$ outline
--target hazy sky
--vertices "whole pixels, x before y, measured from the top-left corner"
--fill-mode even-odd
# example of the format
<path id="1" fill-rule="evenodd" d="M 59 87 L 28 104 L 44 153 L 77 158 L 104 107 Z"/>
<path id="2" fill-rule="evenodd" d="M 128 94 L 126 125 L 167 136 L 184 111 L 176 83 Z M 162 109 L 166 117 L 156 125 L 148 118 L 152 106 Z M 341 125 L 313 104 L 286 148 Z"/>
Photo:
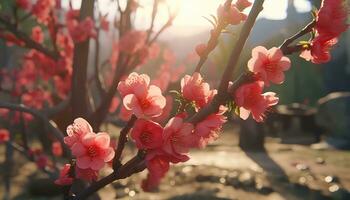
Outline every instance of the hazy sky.
<path id="1" fill-rule="evenodd" d="M 178 9 L 178 15 L 174 23 L 174 27 L 190 27 L 199 31 L 203 31 L 205 29 L 211 28 L 211 25 L 202 17 L 205 16 L 209 17 L 212 14 L 216 14 L 216 10 L 219 5 L 226 0 L 164 0 L 170 5 L 170 9 L 174 11 Z M 284 19 L 286 16 L 286 11 L 288 0 L 266 0 L 264 5 L 264 9 L 260 16 L 270 19 Z M 149 18 L 152 8 L 152 4 L 153 0 L 139 0 L 142 7 L 138 12 L 136 16 L 136 24 L 138 28 L 142 29 L 146 29 L 149 25 Z M 111 19 L 115 13 L 116 9 L 116 5 L 109 0 L 98 0 L 99 2 L 100 8 L 104 13 L 108 12 Z M 294 2 L 296 7 L 299 12 L 307 12 L 311 10 L 311 4 L 306 0 L 295 0 Z M 168 8 L 163 4 L 161 11 L 158 16 L 157 21 L 156 28 L 158 28 L 166 21 L 167 17 L 167 12 Z M 75 8 L 78 8 L 80 6 L 81 0 L 74 0 L 73 3 Z M 67 5 L 68 0 L 64 0 L 65 4 Z M 125 2 L 125 0 L 121 0 L 121 2 Z M 198 31 L 195 30 L 193 30 L 194 33 Z"/>

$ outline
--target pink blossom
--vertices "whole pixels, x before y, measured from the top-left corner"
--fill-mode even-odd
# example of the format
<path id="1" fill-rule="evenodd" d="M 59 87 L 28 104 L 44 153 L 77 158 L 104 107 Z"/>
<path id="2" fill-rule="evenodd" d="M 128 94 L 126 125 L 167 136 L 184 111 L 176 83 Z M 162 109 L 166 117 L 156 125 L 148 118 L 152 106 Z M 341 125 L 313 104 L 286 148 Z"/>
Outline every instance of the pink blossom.
<path id="1" fill-rule="evenodd" d="M 108 134 L 103 132 L 95 134 L 96 133 L 88 133 L 82 137 L 80 142 L 75 143 L 71 148 L 72 149 L 72 153 L 77 159 L 77 166 L 82 169 L 86 169 L 90 168 L 94 170 L 98 170 L 102 168 L 106 163 L 113 159 L 115 152 L 110 146 L 110 138 Z"/>
<path id="2" fill-rule="evenodd" d="M 240 117 L 245 120 L 249 117 L 250 113 L 252 113 L 253 119 L 258 122 L 262 122 L 264 119 L 266 110 L 271 106 L 278 104 L 278 97 L 275 97 L 275 93 L 271 92 L 266 92 L 268 93 L 261 94 L 264 86 L 264 82 L 260 81 L 255 81 L 257 82 L 241 85 L 236 91 L 234 96 L 236 105 L 240 108 Z"/>
<path id="3" fill-rule="evenodd" d="M 290 59 L 284 56 L 282 52 L 279 48 L 274 47 L 269 50 L 261 46 L 257 46 L 252 51 L 252 58 L 249 60 L 248 65 L 249 70 L 255 73 L 260 75 L 266 86 L 269 86 L 270 82 L 277 84 L 283 83 L 285 78 L 284 71 L 289 70 L 291 63 Z"/>
<path id="4" fill-rule="evenodd" d="M 244 13 L 240 13 L 242 12 L 235 6 L 237 5 L 231 4 L 227 10 L 228 5 L 220 5 L 218 9 L 217 10 L 218 20 L 232 25 L 236 25 L 240 23 L 246 19 L 247 17 Z"/>
<path id="5" fill-rule="evenodd" d="M 9 46 L 17 45 L 18 46 L 24 46 L 25 44 L 22 40 L 18 39 L 14 34 L 10 33 L 0 33 L 0 38 L 4 39 L 6 41 L 6 45 Z"/>
<path id="6" fill-rule="evenodd" d="M 196 124 L 194 133 L 198 138 L 195 145 L 200 148 L 203 148 L 209 143 L 216 140 L 218 137 L 223 125 L 227 120 L 227 119 L 224 115 L 225 111 L 226 112 L 227 108 L 223 106 L 221 106 L 219 112 L 215 114 L 212 114 L 207 117 L 202 121 Z"/>
<path id="7" fill-rule="evenodd" d="M 122 106 L 119 113 L 118 114 L 118 118 L 122 120 L 123 121 L 127 122 L 131 117 L 133 115 L 132 111 L 128 110 L 123 106 Z"/>
<path id="8" fill-rule="evenodd" d="M 201 107 L 205 106 L 208 102 L 208 98 L 210 94 L 211 93 L 209 84 L 205 82 L 204 81 L 200 73 L 195 72 L 192 76 L 186 75 L 185 76 L 181 81 L 181 91 L 184 98 L 190 101 L 194 101 L 195 102 L 197 106 Z"/>
<path id="9" fill-rule="evenodd" d="M 95 38 L 97 33 L 96 34 L 95 26 L 94 22 L 91 17 L 87 17 L 83 20 L 79 22 L 79 17 L 80 13 L 79 10 L 69 10 L 66 14 L 66 24 L 70 35 L 75 43 L 85 42 L 84 41 L 90 38 Z"/>
<path id="10" fill-rule="evenodd" d="M 152 158 L 146 157 L 146 165 L 149 172 L 146 179 L 142 181 L 142 185 L 141 186 L 144 191 L 152 191 L 157 188 L 160 183 L 161 180 L 166 174 L 169 170 L 170 166 L 167 156 L 163 155 L 156 155 L 158 156 L 150 157 Z"/>
<path id="11" fill-rule="evenodd" d="M 44 40 L 44 35 L 40 26 L 36 26 L 32 28 L 31 38 L 36 42 L 41 44 Z"/>
<path id="12" fill-rule="evenodd" d="M 323 0 L 322 3 L 320 10 L 317 12 L 316 23 L 316 27 L 317 33 L 320 35 L 324 35 L 321 37 L 327 37 L 330 39 L 339 37 L 341 33 L 346 31 L 349 26 L 348 27 L 347 20 L 348 14 L 349 12 L 346 1 L 342 0 Z"/>
<path id="13" fill-rule="evenodd" d="M 9 141 L 10 137 L 9 131 L 5 129 L 0 129 L 0 143 L 3 143 Z"/>
<path id="14" fill-rule="evenodd" d="M 158 43 L 152 43 L 150 47 L 149 48 L 149 59 L 156 59 L 159 55 L 160 51 L 160 47 Z"/>
<path id="15" fill-rule="evenodd" d="M 332 39 L 328 40 L 328 39 L 321 36 L 317 36 L 314 40 L 312 40 L 309 46 L 303 50 L 299 57 L 301 57 L 308 61 L 310 61 L 315 64 L 320 64 L 329 62 L 331 59 L 331 54 L 330 52 L 333 46 L 338 42 L 337 38 Z"/>
<path id="16" fill-rule="evenodd" d="M 16 5 L 20 8 L 24 10 L 28 10 L 30 8 L 31 4 L 30 0 L 16 0 Z"/>
<path id="17" fill-rule="evenodd" d="M 62 156 L 63 152 L 63 150 L 60 142 L 56 141 L 57 142 L 53 142 L 52 145 L 52 151 L 53 155 L 58 156 L 56 157 Z"/>
<path id="18" fill-rule="evenodd" d="M 237 0 L 237 2 L 235 4 L 238 9 L 238 10 L 242 11 L 247 8 L 251 6 L 253 4 L 248 0 Z"/>
<path id="19" fill-rule="evenodd" d="M 120 39 L 119 44 L 119 49 L 124 52 L 131 54 L 133 54 L 143 48 L 145 44 L 147 36 L 146 32 L 142 31 L 131 31 L 127 33 Z"/>
<path id="20" fill-rule="evenodd" d="M 152 85 L 146 90 L 146 94 L 139 94 L 144 92 L 143 91 L 133 94 L 129 94 L 123 98 L 123 103 L 126 108 L 127 109 L 132 111 L 138 118 L 147 117 L 156 117 L 161 115 L 166 104 L 166 100 L 161 91 L 159 87 Z"/>
<path id="21" fill-rule="evenodd" d="M 56 4 L 56 0 L 37 0 L 35 4 L 33 5 L 31 13 L 37 18 L 38 22 L 45 24 L 47 24 L 50 18 L 50 12 L 54 9 Z"/>
<path id="22" fill-rule="evenodd" d="M 173 155 L 175 157 L 180 157 L 188 153 L 190 148 L 192 145 L 195 138 L 193 132 L 194 128 L 192 124 L 184 122 L 182 118 L 178 117 L 171 118 L 164 128 L 163 137 L 163 150 L 169 154 Z"/>
<path id="23" fill-rule="evenodd" d="M 134 94 L 138 96 L 143 96 L 147 94 L 147 92 L 149 85 L 150 81 L 150 77 L 148 75 L 144 74 L 139 75 L 138 73 L 134 72 L 130 74 L 129 75 L 124 81 L 120 81 L 120 82 L 118 85 L 118 90 L 121 96 L 124 97 L 127 95 L 132 94 Z"/>
<path id="24" fill-rule="evenodd" d="M 349 25 L 346 23 L 348 14 L 348 8 L 346 4 L 343 0 L 323 0 L 320 10 L 316 14 L 315 37 L 309 44 L 305 45 L 303 50 L 300 56 L 306 60 L 316 64 L 328 63 L 331 59 L 331 55 L 330 51 L 335 44 L 337 44 L 339 36 L 348 29 Z"/>
<path id="25" fill-rule="evenodd" d="M 151 119 L 154 121 L 159 123 L 163 123 L 164 121 L 168 119 L 173 109 L 173 107 L 174 101 L 172 96 L 168 95 L 164 98 L 166 98 L 166 106 L 165 106 L 161 115 L 157 117 Z"/>
<path id="26" fill-rule="evenodd" d="M 53 103 L 53 101 L 49 92 L 41 90 L 42 89 L 36 89 L 38 90 L 30 91 L 28 92 L 23 94 L 21 99 L 22 99 L 23 104 L 29 107 L 35 108 L 37 109 L 41 109 L 43 108 L 45 103 L 49 104 L 47 105 L 52 105 Z"/>
<path id="27" fill-rule="evenodd" d="M 75 143 L 80 142 L 80 141 L 85 135 L 89 133 L 93 133 L 92 127 L 90 125 L 85 119 L 81 118 L 78 118 L 74 120 L 74 123 L 68 126 L 66 131 L 68 136 L 64 137 L 64 142 L 70 147 L 72 147 Z"/>
<path id="28" fill-rule="evenodd" d="M 174 64 L 176 61 L 176 57 L 174 52 L 170 49 L 167 48 L 163 50 L 163 55 L 164 63 L 167 64 Z"/>
<path id="29" fill-rule="evenodd" d="M 150 121 L 142 119 L 138 119 L 135 123 L 131 133 L 131 136 L 134 141 L 135 142 L 138 149 L 155 149 L 161 147 L 162 143 L 163 135 L 162 137 L 163 132 L 163 128 L 158 124 L 152 121 Z"/>
<path id="30" fill-rule="evenodd" d="M 57 178 L 54 183 L 58 185 L 64 186 L 67 185 L 71 185 L 73 181 L 73 177 L 72 179 L 69 174 L 70 172 L 71 165 L 69 164 L 65 164 L 61 170 L 60 173 L 58 180 Z"/>

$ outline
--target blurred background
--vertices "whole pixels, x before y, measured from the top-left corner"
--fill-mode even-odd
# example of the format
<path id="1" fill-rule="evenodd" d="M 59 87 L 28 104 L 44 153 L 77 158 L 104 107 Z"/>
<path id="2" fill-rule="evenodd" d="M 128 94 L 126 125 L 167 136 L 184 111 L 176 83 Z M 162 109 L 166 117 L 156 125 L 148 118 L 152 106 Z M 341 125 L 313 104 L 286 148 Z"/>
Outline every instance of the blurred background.
<path id="1" fill-rule="evenodd" d="M 340 39 L 339 43 L 332 52 L 332 61 L 324 65 L 315 65 L 302 59 L 297 55 L 291 56 L 292 68 L 286 73 L 286 80 L 283 85 L 273 86 L 269 89 L 277 93 L 281 102 L 269 114 L 265 124 L 256 124 L 253 120 L 242 121 L 232 117 L 224 129 L 220 138 L 206 149 L 192 152 L 190 161 L 173 168 L 161 185 L 157 193 L 143 193 L 139 187 L 140 179 L 144 174 L 125 180 L 119 181 L 101 191 L 101 199 L 173 199 L 224 199 L 300 199 L 321 200 L 326 199 L 343 200 L 350 199 L 350 118 L 350 34 L 348 30 Z M 171 49 L 176 59 L 176 66 L 185 66 L 186 72 L 191 73 L 196 63 L 196 58 L 190 62 L 195 46 L 208 40 L 211 26 L 203 17 L 215 13 L 222 0 L 168 0 L 170 7 L 161 8 L 156 26 L 157 30 L 167 21 L 167 8 L 178 14 L 172 26 L 159 37 L 162 48 Z M 235 73 L 238 76 L 251 56 L 251 49 L 259 45 L 267 47 L 279 46 L 284 39 L 294 34 L 312 20 L 310 11 L 315 7 L 319 7 L 320 0 L 266 0 L 265 5 L 240 59 L 240 64 Z M 19 163 L 15 165 L 21 169 L 19 174 L 14 174 L 16 195 L 14 199 L 56 199 L 55 192 L 42 191 L 42 175 L 29 164 Z M 232 34 L 225 34 L 220 38 L 220 43 L 206 64 L 203 73 L 206 80 L 216 86 L 228 59 L 229 54 L 234 45 L 240 26 L 231 27 Z M 24 49 L 6 46 L 4 42 L 0 40 L 0 68 L 15 68 Z M 149 22 L 145 16 L 152 12 L 152 0 L 139 0 L 141 7 L 134 18 L 137 29 L 146 29 Z M 108 18 L 113 19 L 116 7 L 113 2 L 99 0 L 100 11 L 108 14 Z M 111 41 L 102 39 L 101 57 L 107 58 L 112 48 Z M 154 76 L 157 72 L 154 68 L 158 61 L 154 61 L 143 67 L 140 71 Z M 117 133 L 120 128 L 107 123 L 105 130 Z M 81 0 L 73 0 L 73 7 L 79 8 Z M 4 151 L 0 146 L 0 162 L 4 159 Z M 62 7 L 68 7 L 68 1 L 62 1 Z M 130 144 L 128 152 L 136 151 Z M 93 65 L 88 67 L 93 74 Z M 24 183 L 27 189 L 22 188 Z M 25 177 L 31 177 L 28 181 Z"/>

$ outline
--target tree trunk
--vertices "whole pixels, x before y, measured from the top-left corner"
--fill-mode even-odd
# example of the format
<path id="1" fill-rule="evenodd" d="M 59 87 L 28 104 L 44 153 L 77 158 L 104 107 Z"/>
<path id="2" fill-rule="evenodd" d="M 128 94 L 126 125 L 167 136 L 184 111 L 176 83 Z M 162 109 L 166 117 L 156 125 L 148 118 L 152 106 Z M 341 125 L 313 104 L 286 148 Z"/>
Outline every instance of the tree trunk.
<path id="1" fill-rule="evenodd" d="M 72 111 L 72 118 L 81 117 L 87 117 L 89 104 L 88 102 L 87 81 L 87 68 L 88 64 L 89 44 L 89 38 L 85 41 L 80 43 L 75 44 L 73 63 L 72 91 L 72 97 L 71 101 Z M 94 0 L 83 0 L 81 5 L 80 14 L 80 20 L 84 20 L 87 17 L 93 17 Z"/>
<path id="2" fill-rule="evenodd" d="M 240 124 L 241 124 L 241 126 L 239 138 L 239 145 L 242 150 L 247 151 L 265 151 L 264 145 L 265 137 L 263 130 L 262 125 L 255 122 L 253 119 L 249 118 L 248 120 L 244 121 L 242 120 Z"/>

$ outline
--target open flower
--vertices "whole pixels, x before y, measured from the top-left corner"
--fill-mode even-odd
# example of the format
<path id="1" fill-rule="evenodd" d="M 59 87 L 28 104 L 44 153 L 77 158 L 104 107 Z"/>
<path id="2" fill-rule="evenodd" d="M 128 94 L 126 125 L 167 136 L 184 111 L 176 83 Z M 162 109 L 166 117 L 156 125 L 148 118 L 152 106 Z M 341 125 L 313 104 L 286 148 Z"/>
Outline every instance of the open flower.
<path id="1" fill-rule="evenodd" d="M 329 62 L 331 59 L 331 54 L 330 52 L 332 48 L 338 41 L 336 38 L 329 40 L 320 36 L 312 40 L 310 44 L 300 55 L 300 57 L 304 58 L 305 60 L 310 61 L 315 64 L 320 64 Z"/>
<path id="2" fill-rule="evenodd" d="M 257 82 L 241 85 L 236 91 L 234 96 L 236 105 L 240 108 L 240 117 L 245 120 L 249 117 L 250 113 L 252 113 L 253 119 L 258 122 L 262 122 L 264 119 L 266 110 L 270 107 L 277 104 L 279 99 L 275 97 L 275 93 L 269 92 L 262 94 L 264 83 L 261 81 L 255 81 Z"/>
<path id="3" fill-rule="evenodd" d="M 131 110 L 138 118 L 149 117 L 157 117 L 161 115 L 166 104 L 166 98 L 163 96 L 161 91 L 159 87 L 152 85 L 146 90 L 146 94 L 141 94 L 141 95 L 137 93 L 134 94 L 130 94 L 124 97 L 123 102 L 123 103 L 127 110 Z"/>
<path id="4" fill-rule="evenodd" d="M 346 31 L 349 26 L 346 22 L 348 13 L 348 8 L 345 1 L 341 0 L 323 0 L 320 10 L 316 13 L 315 36 L 311 42 L 305 46 L 300 56 L 306 60 L 316 64 L 328 63 L 331 59 L 331 55 L 330 51 L 335 44 L 337 44 L 339 36 Z"/>
<path id="5" fill-rule="evenodd" d="M 208 116 L 202 121 L 196 124 L 195 128 L 194 133 L 197 138 L 197 141 L 195 141 L 195 145 L 200 148 L 203 148 L 209 143 L 216 140 L 219 136 L 219 134 L 222 128 L 222 126 L 227 120 L 227 119 L 224 115 L 225 111 L 226 112 L 227 108 L 223 106 L 220 106 L 219 112 L 215 114 L 212 114 Z"/>
<path id="6" fill-rule="evenodd" d="M 204 82 L 204 81 L 200 73 L 195 72 L 192 76 L 186 75 L 185 76 L 181 81 L 181 91 L 184 98 L 190 101 L 194 101 L 195 102 L 197 106 L 201 107 L 205 106 L 208 102 L 208 99 L 211 94 L 210 87 L 208 83 Z"/>
<path id="7" fill-rule="evenodd" d="M 238 10 L 242 11 L 247 8 L 251 6 L 253 4 L 248 0 L 237 0 L 237 2 L 235 4 L 238 9 Z"/>
<path id="8" fill-rule="evenodd" d="M 269 86 L 270 82 L 277 84 L 283 83 L 285 78 L 284 72 L 290 69 L 291 63 L 290 59 L 284 56 L 282 52 L 279 48 L 274 47 L 268 50 L 265 47 L 259 46 L 252 49 L 252 58 L 249 60 L 248 65 L 249 70 L 255 73 L 260 75 L 261 79 L 264 81 L 266 86 Z"/>
<path id="9" fill-rule="evenodd" d="M 84 119 L 82 118 L 78 118 L 76 119 L 75 119 L 73 124 L 68 126 L 66 131 L 68 136 L 64 137 L 64 142 L 70 147 L 72 147 L 75 143 L 80 142 L 81 138 L 85 136 L 87 133 L 91 133 L 93 132 L 92 128 L 88 122 Z"/>
<path id="10" fill-rule="evenodd" d="M 120 81 L 120 82 L 118 85 L 118 90 L 121 96 L 124 97 L 129 94 L 134 94 L 138 96 L 145 96 L 147 92 L 150 82 L 150 78 L 148 75 L 144 74 L 139 74 L 135 72 L 134 72 L 130 74 L 129 75 L 124 81 Z"/>
<path id="11" fill-rule="evenodd" d="M 195 137 L 193 133 L 192 133 L 194 128 L 192 124 L 184 122 L 182 118 L 178 117 L 171 118 L 164 128 L 163 137 L 163 147 L 162 147 L 165 152 L 175 157 L 183 157 L 183 155 L 188 153 L 190 148 L 193 146 Z"/>
<path id="12" fill-rule="evenodd" d="M 339 37 L 341 33 L 346 31 L 348 27 L 348 24 L 346 23 L 348 14 L 347 4 L 346 1 L 342 0 L 323 0 L 322 3 L 320 10 L 317 12 L 316 17 L 316 30 L 319 35 L 327 36 L 329 39 Z"/>
<path id="13" fill-rule="evenodd" d="M 80 142 L 75 143 L 71 148 L 72 149 L 72 153 L 77 159 L 77 166 L 82 169 L 86 169 L 90 168 L 93 170 L 98 170 L 102 168 L 105 164 L 113 159 L 115 152 L 110 146 L 110 138 L 108 134 L 103 132 L 95 134 L 93 133 L 88 133 L 82 138 Z"/>
<path id="14" fill-rule="evenodd" d="M 169 170 L 170 166 L 168 158 L 166 155 L 156 155 L 158 156 L 153 156 L 151 157 L 147 156 L 146 159 L 146 165 L 149 172 L 146 179 L 142 181 L 142 185 L 141 186 L 144 191 L 151 191 L 157 188 L 160 183 L 161 180 L 166 174 Z"/>
<path id="15" fill-rule="evenodd" d="M 73 178 L 70 177 L 69 174 L 71 166 L 70 164 L 65 164 L 63 168 L 61 169 L 60 174 L 58 179 L 56 179 L 54 183 L 58 185 L 64 186 L 67 185 L 71 185 L 73 181 Z"/>
<path id="16" fill-rule="evenodd" d="M 138 149 L 153 149 L 161 147 L 162 143 L 163 135 L 162 137 L 163 132 L 163 128 L 158 124 L 152 121 L 150 121 L 142 119 L 138 119 L 135 123 L 133 128 L 131 134 L 132 139 L 134 140 Z"/>

